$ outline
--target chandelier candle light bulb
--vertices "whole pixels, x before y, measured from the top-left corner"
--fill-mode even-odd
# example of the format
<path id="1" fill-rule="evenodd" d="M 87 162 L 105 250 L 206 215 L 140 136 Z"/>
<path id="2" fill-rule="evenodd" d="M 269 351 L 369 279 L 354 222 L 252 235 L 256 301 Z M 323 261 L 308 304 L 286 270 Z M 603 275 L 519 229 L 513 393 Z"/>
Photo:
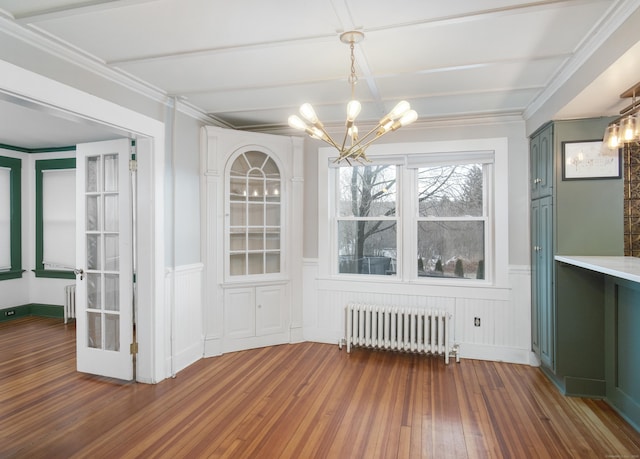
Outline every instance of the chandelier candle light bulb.
<path id="1" fill-rule="evenodd" d="M 304 131 L 313 138 L 321 140 L 331 145 L 338 150 L 339 155 L 335 162 L 345 161 L 350 164 L 350 160 L 355 160 L 362 163 L 371 161 L 366 157 L 365 152 L 369 145 L 383 135 L 414 122 L 418 116 L 416 111 L 411 109 L 410 104 L 404 100 L 400 102 L 386 115 L 379 121 L 377 125 L 362 137 L 358 138 L 358 128 L 354 123 L 362 108 L 361 103 L 354 98 L 355 88 L 358 79 L 355 70 L 355 64 L 354 45 L 364 39 L 364 34 L 359 31 L 351 31 L 340 34 L 340 40 L 351 47 L 351 73 L 348 79 L 351 86 L 351 99 L 347 105 L 345 126 L 346 130 L 341 147 L 337 144 L 324 128 L 311 104 L 305 102 L 300 108 L 299 113 L 309 124 L 295 115 L 291 115 L 288 119 L 289 126 L 295 129 Z M 351 139 L 350 147 L 346 145 L 347 138 Z M 374 137 L 365 142 L 374 133 Z"/>
<path id="2" fill-rule="evenodd" d="M 621 98 L 632 98 L 632 104 L 621 111 L 619 117 L 608 125 L 605 131 L 603 142 L 607 149 L 612 150 L 616 150 L 626 144 L 634 142 L 640 145 L 640 132 L 639 119 L 640 105 L 637 101 L 636 97 L 640 91 L 640 82 L 620 95 Z"/>

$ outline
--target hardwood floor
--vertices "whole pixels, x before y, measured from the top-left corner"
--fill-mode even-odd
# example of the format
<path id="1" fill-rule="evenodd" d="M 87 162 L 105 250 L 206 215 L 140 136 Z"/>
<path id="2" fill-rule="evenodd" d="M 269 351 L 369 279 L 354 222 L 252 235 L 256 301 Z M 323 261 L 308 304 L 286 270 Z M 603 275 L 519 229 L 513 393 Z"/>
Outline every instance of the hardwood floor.
<path id="1" fill-rule="evenodd" d="M 431 458 L 535 457 L 568 458 L 640 457 L 640 434 L 627 424 L 604 401 L 563 397 L 538 369 L 522 365 L 466 360 L 446 366 L 440 358 L 355 349 L 350 355 L 334 345 L 304 343 L 233 353 L 200 361 L 158 385 L 125 383 L 75 372 L 75 326 L 58 320 L 30 317 L 0 323 L 0 458 L 136 457 L 319 458 Z"/>

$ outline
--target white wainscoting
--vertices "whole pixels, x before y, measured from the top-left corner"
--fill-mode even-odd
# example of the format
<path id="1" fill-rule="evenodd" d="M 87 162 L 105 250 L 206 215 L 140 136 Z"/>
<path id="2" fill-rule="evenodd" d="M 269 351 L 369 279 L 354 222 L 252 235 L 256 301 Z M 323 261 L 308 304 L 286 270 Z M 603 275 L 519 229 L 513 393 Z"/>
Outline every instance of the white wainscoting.
<path id="1" fill-rule="evenodd" d="M 316 259 L 305 259 L 303 266 L 303 296 L 304 340 L 337 344 L 344 335 L 344 305 L 350 302 L 362 302 L 376 304 L 391 304 L 401 306 L 444 309 L 454 315 L 453 342 L 460 346 L 460 356 L 464 358 L 488 360 L 535 365 L 536 361 L 531 351 L 530 270 L 528 266 L 509 266 L 509 286 L 505 288 L 482 287 L 476 288 L 459 288 L 428 286 L 421 284 L 408 285 L 372 282 L 363 282 L 318 278 L 318 264 Z M 473 326 L 475 317 L 480 317 L 480 327 Z"/>
<path id="2" fill-rule="evenodd" d="M 169 309 L 172 298 L 175 302 L 172 316 L 171 311 L 166 315 L 175 321 L 172 328 L 169 320 L 166 336 L 173 336 L 173 346 L 170 340 L 166 344 L 166 362 L 167 374 L 178 372 L 203 357 L 203 322 L 202 318 L 203 304 L 202 280 L 204 267 L 202 263 L 176 267 L 174 272 L 171 268 L 167 268 L 165 279 L 165 295 Z M 170 360 L 173 359 L 173 366 Z"/>

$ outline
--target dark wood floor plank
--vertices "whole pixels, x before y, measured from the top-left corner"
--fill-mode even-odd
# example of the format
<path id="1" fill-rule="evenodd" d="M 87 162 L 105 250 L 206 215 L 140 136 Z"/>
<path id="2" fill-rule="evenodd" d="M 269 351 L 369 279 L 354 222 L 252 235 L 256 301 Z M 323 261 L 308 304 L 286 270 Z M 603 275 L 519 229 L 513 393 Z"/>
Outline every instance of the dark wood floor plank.
<path id="1" fill-rule="evenodd" d="M 603 401 L 563 397 L 539 369 L 527 366 L 469 360 L 445 365 L 441 358 L 357 349 L 350 354 L 326 344 L 304 343 L 232 353 L 196 362 L 173 378 L 156 385 L 128 383 L 75 372 L 75 334 L 73 324 L 63 325 L 60 320 L 29 317 L 0 323 L 0 446 L 0 458 L 169 458 L 256 458 L 386 458 L 629 457 L 640 456 L 640 435 Z"/>

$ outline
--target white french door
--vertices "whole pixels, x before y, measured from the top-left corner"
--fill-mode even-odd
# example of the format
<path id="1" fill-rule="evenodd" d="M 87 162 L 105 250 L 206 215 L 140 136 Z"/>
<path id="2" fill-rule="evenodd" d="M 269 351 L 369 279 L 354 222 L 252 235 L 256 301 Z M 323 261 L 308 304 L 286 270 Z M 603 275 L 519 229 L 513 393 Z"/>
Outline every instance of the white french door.
<path id="1" fill-rule="evenodd" d="M 77 192 L 76 217 L 76 313 L 77 371 L 127 380 L 133 379 L 133 357 L 130 346 L 133 341 L 133 261 L 132 194 L 129 168 L 130 152 L 130 139 L 81 144 L 76 148 L 76 188 Z"/>

